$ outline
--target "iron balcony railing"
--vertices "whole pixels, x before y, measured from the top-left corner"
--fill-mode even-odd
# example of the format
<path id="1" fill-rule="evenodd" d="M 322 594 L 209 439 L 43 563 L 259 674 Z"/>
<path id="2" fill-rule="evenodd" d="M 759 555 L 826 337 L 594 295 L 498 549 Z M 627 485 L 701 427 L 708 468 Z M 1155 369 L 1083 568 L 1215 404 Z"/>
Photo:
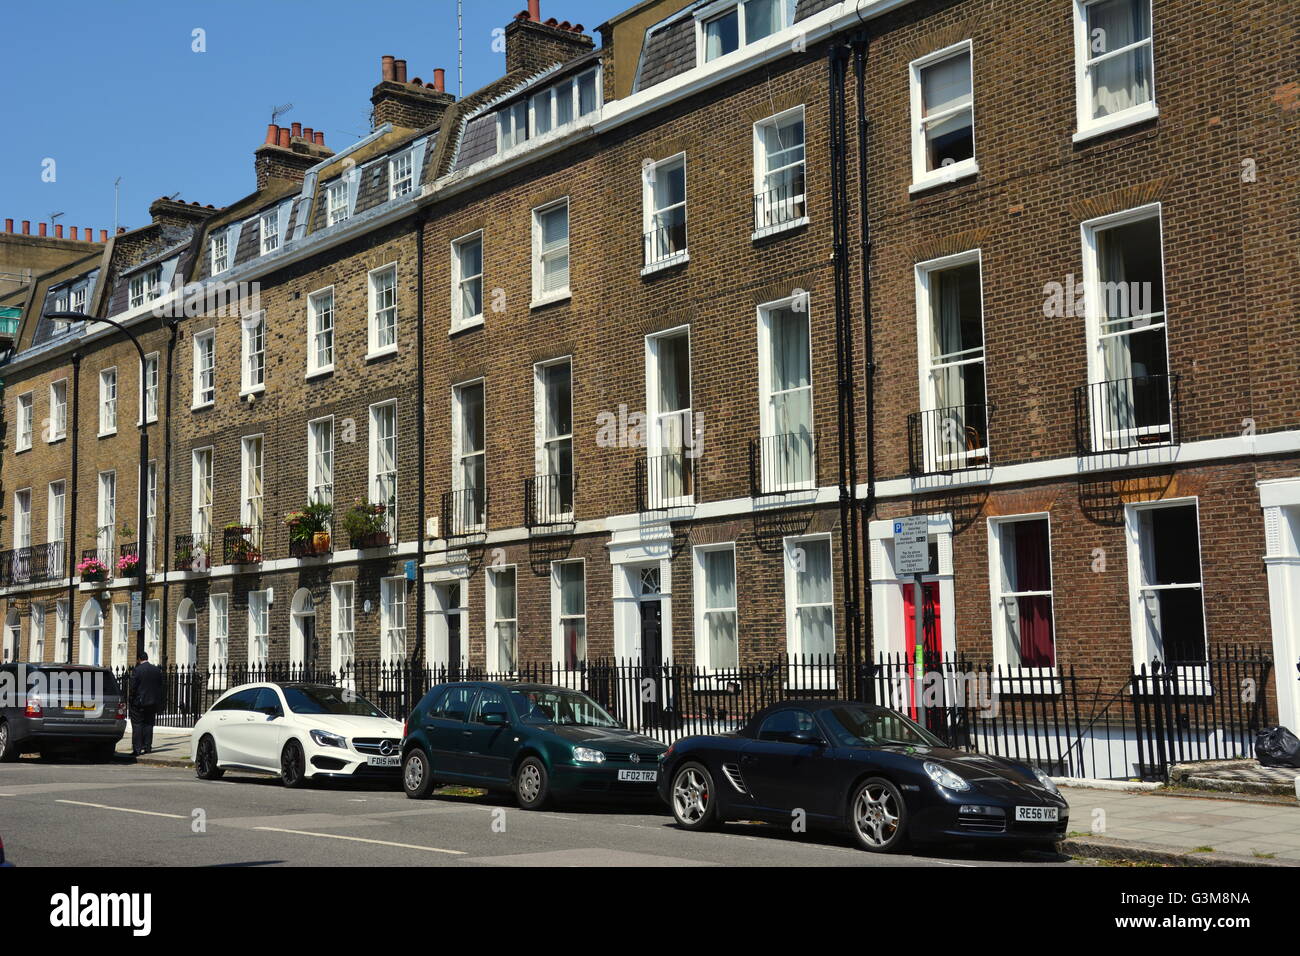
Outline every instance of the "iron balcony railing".
<path id="1" fill-rule="evenodd" d="M 31 584 L 60 580 L 65 574 L 66 547 L 62 540 L 39 545 L 28 546 L 0 552 L 0 586 Z"/>
<path id="2" fill-rule="evenodd" d="M 687 227 L 684 215 L 679 218 L 653 227 L 644 234 L 644 266 L 649 267 L 672 261 L 684 256 L 687 251 Z"/>
<path id="3" fill-rule="evenodd" d="M 637 511 L 644 513 L 691 505 L 697 492 L 699 474 L 698 461 L 691 451 L 683 450 L 651 456 L 636 462 L 636 481 Z"/>
<path id="4" fill-rule="evenodd" d="M 218 555 L 214 550 L 214 534 L 210 532 L 179 534 L 175 536 L 173 562 L 173 570 L 205 572 L 218 563 Z"/>
<path id="5" fill-rule="evenodd" d="M 751 496 L 756 498 L 768 495 L 778 495 L 816 487 L 816 456 L 815 439 L 811 432 L 796 432 L 752 438 L 749 444 L 749 472 Z"/>
<path id="6" fill-rule="evenodd" d="M 577 481 L 577 474 L 546 474 L 524 479 L 525 525 L 528 529 L 568 524 L 574 521 L 574 497 Z"/>
<path id="7" fill-rule="evenodd" d="M 761 234 L 768 230 L 773 230 L 805 218 L 807 214 L 804 176 L 801 168 L 798 175 L 787 181 L 763 190 L 754 195 L 754 232 Z"/>
<path id="8" fill-rule="evenodd" d="M 222 547 L 223 563 L 229 565 L 242 565 L 259 564 L 263 561 L 262 546 L 262 526 L 260 522 L 227 527 L 223 530 Z"/>
<path id="9" fill-rule="evenodd" d="M 488 506 L 488 493 L 485 487 L 471 487 L 442 493 L 441 518 L 443 535 L 447 538 L 461 538 L 486 534 Z"/>
<path id="10" fill-rule="evenodd" d="M 968 404 L 943 407 L 912 413 L 908 416 L 909 469 L 912 477 L 950 473 L 988 467 L 992 462 L 989 444 L 989 422 L 996 407 L 989 404 Z"/>
<path id="11" fill-rule="evenodd" d="M 141 570 L 139 563 L 139 542 L 131 542 L 119 545 L 117 562 L 113 569 L 116 576 L 133 576 L 139 574 Z M 129 559 L 136 558 L 135 568 L 131 569 Z"/>
<path id="12" fill-rule="evenodd" d="M 1104 381 L 1077 387 L 1074 392 L 1077 454 L 1081 456 L 1109 452 L 1124 452 L 1156 446 L 1175 445 L 1181 442 L 1181 408 L 1178 374 L 1162 374 Z"/>

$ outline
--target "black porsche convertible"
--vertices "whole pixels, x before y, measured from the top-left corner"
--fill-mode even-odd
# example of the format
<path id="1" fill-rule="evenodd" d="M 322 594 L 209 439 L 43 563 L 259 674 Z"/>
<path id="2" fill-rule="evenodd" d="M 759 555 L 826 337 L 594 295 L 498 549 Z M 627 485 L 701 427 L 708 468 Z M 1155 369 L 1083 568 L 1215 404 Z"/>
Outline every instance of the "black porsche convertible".
<path id="1" fill-rule="evenodd" d="M 809 826 L 846 828 L 864 850 L 894 853 L 909 842 L 1008 841 L 1050 844 L 1065 837 L 1069 806 L 1049 777 L 1039 769 L 1001 758 L 956 750 L 902 714 L 886 708 L 850 701 L 787 701 L 764 708 L 735 734 L 687 737 L 673 744 L 662 759 L 658 788 L 680 826 L 688 830 L 706 830 L 731 819 L 755 819 L 789 823 L 797 814 Z"/>

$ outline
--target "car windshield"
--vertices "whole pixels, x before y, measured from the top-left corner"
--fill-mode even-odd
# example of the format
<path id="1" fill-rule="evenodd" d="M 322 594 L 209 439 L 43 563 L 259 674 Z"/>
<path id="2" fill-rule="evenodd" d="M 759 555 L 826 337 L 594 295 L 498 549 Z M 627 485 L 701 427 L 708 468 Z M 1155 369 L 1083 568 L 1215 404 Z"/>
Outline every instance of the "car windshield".
<path id="1" fill-rule="evenodd" d="M 317 714 L 372 717 L 382 718 L 386 716 L 381 710 L 354 692 L 343 688 L 323 686 L 287 686 L 282 689 L 290 712 L 302 714 Z"/>
<path id="2" fill-rule="evenodd" d="M 823 712 L 824 720 L 839 744 L 843 746 L 869 746 L 898 745 L 932 747 L 946 746 L 942 740 L 901 714 L 884 708 L 864 706 L 839 706 L 830 708 Z"/>
<path id="3" fill-rule="evenodd" d="M 619 727 L 619 723 L 588 696 L 576 691 L 541 689 L 513 690 L 512 695 L 515 705 L 523 720 L 531 722 L 546 722 L 564 725 L 577 725 L 601 727 Z"/>

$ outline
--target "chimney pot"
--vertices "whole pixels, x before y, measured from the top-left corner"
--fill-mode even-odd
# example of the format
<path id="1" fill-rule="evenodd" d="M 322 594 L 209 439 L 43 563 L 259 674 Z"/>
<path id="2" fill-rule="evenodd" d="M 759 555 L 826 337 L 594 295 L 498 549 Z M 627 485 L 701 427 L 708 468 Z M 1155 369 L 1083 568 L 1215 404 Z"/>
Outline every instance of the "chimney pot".
<path id="1" fill-rule="evenodd" d="M 290 142 L 291 132 L 290 128 L 281 127 L 278 131 L 278 145 L 286 148 L 290 146 Z"/>
<path id="2" fill-rule="evenodd" d="M 529 19 L 534 22 L 540 22 L 540 0 L 529 0 L 528 5 L 528 11 Z"/>
<path id="3" fill-rule="evenodd" d="M 38 229 L 39 237 L 47 237 L 47 224 L 44 222 L 40 222 L 38 225 Z"/>
<path id="4" fill-rule="evenodd" d="M 8 233 L 12 233 L 14 220 L 11 218 L 6 218 L 5 223 L 5 231 Z"/>
<path id="5" fill-rule="evenodd" d="M 265 144 L 274 145 L 278 140 L 278 135 L 279 129 L 278 125 L 271 123 L 273 124 L 268 124 L 266 136 L 265 140 Z"/>
<path id="6" fill-rule="evenodd" d="M 55 224 L 55 237 L 62 239 L 64 231 L 62 224 Z"/>
<path id="7" fill-rule="evenodd" d="M 395 59 L 394 64 L 395 82 L 403 83 L 407 83 L 407 61 L 404 59 Z"/>
<path id="8" fill-rule="evenodd" d="M 70 226 L 70 240 L 78 240 L 78 227 L 74 226 Z"/>
<path id="9" fill-rule="evenodd" d="M 301 138 L 302 134 L 302 124 L 299 122 L 293 122 L 291 126 L 291 136 L 294 138 Z"/>
<path id="10" fill-rule="evenodd" d="M 108 238 L 107 231 L 106 229 L 100 229 L 100 235 L 99 242 L 106 243 Z"/>
<path id="11" fill-rule="evenodd" d="M 441 92 L 445 92 L 445 70 L 442 68 L 435 68 L 433 86 L 436 91 Z"/>
<path id="12" fill-rule="evenodd" d="M 314 134 L 314 141 L 317 146 L 325 146 L 324 131 L 317 130 Z"/>
<path id="13" fill-rule="evenodd" d="M 310 127 L 303 127 L 303 137 L 310 143 L 314 143 L 314 130 Z"/>
<path id="14" fill-rule="evenodd" d="M 394 56 L 390 55 L 385 55 L 381 57 L 381 80 L 387 82 L 391 82 L 395 80 Z"/>
<path id="15" fill-rule="evenodd" d="M 24 220 L 21 224 L 21 230 L 22 234 L 26 235 L 30 235 L 30 221 Z"/>

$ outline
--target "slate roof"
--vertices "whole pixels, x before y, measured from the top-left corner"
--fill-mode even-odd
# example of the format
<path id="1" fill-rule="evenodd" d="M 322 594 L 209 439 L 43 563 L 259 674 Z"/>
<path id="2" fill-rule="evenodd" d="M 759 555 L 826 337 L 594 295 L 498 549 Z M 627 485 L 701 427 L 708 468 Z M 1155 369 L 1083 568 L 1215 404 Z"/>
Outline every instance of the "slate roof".
<path id="1" fill-rule="evenodd" d="M 798 0 L 794 20 L 798 22 L 837 4 L 841 0 Z"/>

